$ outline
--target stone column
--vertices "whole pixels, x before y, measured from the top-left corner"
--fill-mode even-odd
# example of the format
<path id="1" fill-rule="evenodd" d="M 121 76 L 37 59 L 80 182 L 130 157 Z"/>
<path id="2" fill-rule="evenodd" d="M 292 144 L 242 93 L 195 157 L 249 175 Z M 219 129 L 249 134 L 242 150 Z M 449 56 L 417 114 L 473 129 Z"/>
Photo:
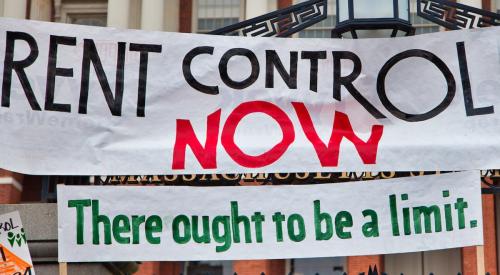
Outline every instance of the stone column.
<path id="1" fill-rule="evenodd" d="M 122 28 L 129 28 L 130 3 L 130 0 L 108 0 L 107 25 L 111 27 Z"/>
<path id="2" fill-rule="evenodd" d="M 52 19 L 52 5 L 51 0 L 32 0 L 31 2 L 29 19 L 44 21 L 51 21 Z"/>
<path id="3" fill-rule="evenodd" d="M 142 1 L 141 20 L 141 29 L 145 30 L 160 31 L 164 31 L 164 0 L 149 0 L 145 1 Z"/>
<path id="4" fill-rule="evenodd" d="M 264 14 L 268 12 L 268 4 L 267 0 L 253 0 L 249 1 L 244 1 L 246 2 L 245 11 L 245 19 L 250 19 Z"/>
<path id="5" fill-rule="evenodd" d="M 179 24 L 180 4 L 179 0 L 167 0 L 165 4 L 165 17 L 164 15 L 165 21 L 165 31 L 176 32 L 180 31 L 179 30 Z"/>
<path id="6" fill-rule="evenodd" d="M 27 1 L 28 0 L 4 0 L 4 10 L 3 8 L 4 13 L 3 17 L 8 17 L 22 19 L 26 19 Z"/>

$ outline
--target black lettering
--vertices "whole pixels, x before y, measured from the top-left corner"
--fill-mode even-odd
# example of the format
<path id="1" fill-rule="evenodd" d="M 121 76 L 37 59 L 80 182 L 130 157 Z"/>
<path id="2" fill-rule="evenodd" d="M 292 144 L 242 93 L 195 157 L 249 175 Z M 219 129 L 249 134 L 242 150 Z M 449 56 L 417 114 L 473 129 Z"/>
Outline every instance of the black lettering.
<path id="1" fill-rule="evenodd" d="M 146 44 L 139 44 L 131 43 L 129 47 L 130 51 L 136 51 L 140 52 L 140 58 L 139 79 L 138 90 L 137 113 L 137 117 L 145 117 L 146 93 L 147 79 L 148 57 L 150 52 L 161 53 L 162 49 L 162 45 Z"/>
<path id="2" fill-rule="evenodd" d="M 55 91 L 55 82 L 56 76 L 69 77 L 73 77 L 73 68 L 61 68 L 57 67 L 57 59 L 58 45 L 76 46 L 76 38 L 74 37 L 57 36 L 51 35 L 50 39 L 48 60 L 47 73 L 46 91 L 45 104 L 45 110 L 50 111 L 71 112 L 71 104 L 54 103 Z"/>
<path id="3" fill-rule="evenodd" d="M 79 113 L 83 114 L 87 114 L 87 108 L 89 88 L 90 63 L 92 63 L 105 98 L 109 108 L 113 116 L 121 116 L 122 103 L 123 99 L 124 81 L 124 72 L 126 44 L 125 42 L 118 42 L 117 68 L 116 69 L 115 96 L 112 92 L 94 42 L 92 39 L 84 39 L 84 45 L 82 65 L 82 69 L 81 86 L 79 104 Z"/>
<path id="4" fill-rule="evenodd" d="M 190 86 L 195 89 L 203 93 L 211 95 L 216 95 L 220 92 L 217 86 L 209 86 L 202 84 L 196 80 L 191 71 L 191 66 L 193 59 L 197 56 L 201 54 L 208 54 L 213 55 L 214 47 L 203 46 L 201 47 L 197 47 L 193 49 L 187 53 L 183 60 L 183 74 L 185 79 Z"/>
<path id="5" fill-rule="evenodd" d="M 399 119 L 411 122 L 417 122 L 430 119 L 436 116 L 445 110 L 451 103 L 455 95 L 456 89 L 455 80 L 452 73 L 443 61 L 438 57 L 432 53 L 424 50 L 414 49 L 397 54 L 386 62 L 380 71 L 377 80 L 377 93 L 382 103 L 389 112 Z M 400 110 L 391 103 L 386 94 L 385 85 L 385 80 L 387 75 L 391 68 L 399 62 L 409 57 L 418 57 L 423 58 L 429 61 L 437 67 L 441 71 L 445 78 L 447 83 L 447 94 L 441 103 L 433 109 L 423 114 L 409 114 Z"/>
<path id="6" fill-rule="evenodd" d="M 309 59 L 310 61 L 310 84 L 309 86 L 311 91 L 317 92 L 318 72 L 318 60 L 321 59 L 326 59 L 326 51 L 304 51 L 302 52 L 301 53 L 301 58 L 304 59 Z"/>
<path id="7" fill-rule="evenodd" d="M 2 107 L 10 107 L 11 82 L 12 80 L 12 71 L 15 71 L 23 88 L 25 94 L 32 109 L 32 110 L 41 111 L 41 107 L 38 103 L 24 69 L 33 64 L 38 56 L 39 52 L 36 40 L 29 34 L 22 32 L 13 32 L 7 31 L 6 38 L 6 45 L 4 63 L 4 67 L 2 89 Z M 22 40 L 26 42 L 30 49 L 29 55 L 24 60 L 14 61 L 14 55 L 15 41 L 17 40 Z"/>
<path id="8" fill-rule="evenodd" d="M 290 89 L 297 89 L 297 72 L 298 54 L 295 50 L 290 52 L 290 73 L 287 72 L 282 63 L 278 55 L 275 50 L 266 50 L 266 88 L 274 88 L 274 69 L 275 67 L 286 84 Z"/>
<path id="9" fill-rule="evenodd" d="M 251 51 L 247 49 L 241 48 L 234 48 L 227 51 L 222 57 L 219 64 L 219 71 L 222 81 L 229 87 L 236 89 L 242 89 L 246 88 L 254 83 L 258 78 L 260 70 L 259 63 L 257 58 L 255 54 Z M 228 74 L 228 68 L 227 68 L 229 60 L 235 56 L 243 56 L 247 57 L 251 64 L 251 74 L 245 79 L 241 81 L 235 81 L 230 78 Z"/>
<path id="10" fill-rule="evenodd" d="M 456 44 L 460 71 L 464 98 L 465 107 L 467 116 L 471 116 L 491 114 L 494 113 L 494 107 L 492 106 L 476 108 L 474 106 L 469 73 L 464 42 L 457 42 Z"/>
<path id="11" fill-rule="evenodd" d="M 334 76 L 333 91 L 333 96 L 336 100 L 341 101 L 341 86 L 344 86 L 353 97 L 356 100 L 374 117 L 378 119 L 385 118 L 385 116 L 379 111 L 369 102 L 362 96 L 352 83 L 355 81 L 360 74 L 362 70 L 362 65 L 361 61 L 357 55 L 351 52 L 347 51 L 333 51 L 333 64 L 334 68 L 333 72 Z M 349 75 L 345 76 L 341 76 L 341 60 L 343 59 L 352 60 L 354 66 L 353 71 Z"/>

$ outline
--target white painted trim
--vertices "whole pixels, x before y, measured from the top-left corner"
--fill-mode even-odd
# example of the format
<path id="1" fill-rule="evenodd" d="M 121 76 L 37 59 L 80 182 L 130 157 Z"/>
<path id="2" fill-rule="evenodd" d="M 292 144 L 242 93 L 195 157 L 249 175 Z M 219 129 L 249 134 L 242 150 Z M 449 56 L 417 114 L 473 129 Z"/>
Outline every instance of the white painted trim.
<path id="1" fill-rule="evenodd" d="M 130 13 L 130 8 L 131 4 L 130 0 L 108 0 L 107 24 L 107 26 L 125 29 L 129 28 L 130 19 L 129 21 Z"/>
<path id="2" fill-rule="evenodd" d="M 198 30 L 198 0 L 192 0 L 192 5 L 191 24 L 191 31 L 192 33 L 196 33 Z M 185 272 L 184 274 L 186 274 Z"/>
<path id="3" fill-rule="evenodd" d="M 149 0 L 147 1 L 142 1 L 141 10 L 141 29 L 145 30 L 154 31 L 163 31 L 165 26 L 165 20 L 164 22 L 165 12 L 165 4 L 164 0 Z"/>
<path id="4" fill-rule="evenodd" d="M 17 189 L 22 192 L 23 191 L 23 187 L 21 183 L 18 182 L 15 178 L 11 177 L 0 177 L 0 185 L 6 185 L 11 184 Z"/>
<path id="5" fill-rule="evenodd" d="M 178 0 L 167 0 L 165 3 L 165 8 L 164 15 L 165 13 L 164 26 L 164 30 L 168 32 L 178 32 L 179 30 L 180 5 L 180 1 Z"/>
<path id="6" fill-rule="evenodd" d="M 250 1 L 246 1 L 245 4 L 245 13 L 244 15 L 245 19 L 249 19 L 257 17 L 265 14 L 268 12 L 268 8 L 269 4 L 267 0 L 252 0 Z M 240 5 L 240 13 L 241 11 L 241 3 Z"/>

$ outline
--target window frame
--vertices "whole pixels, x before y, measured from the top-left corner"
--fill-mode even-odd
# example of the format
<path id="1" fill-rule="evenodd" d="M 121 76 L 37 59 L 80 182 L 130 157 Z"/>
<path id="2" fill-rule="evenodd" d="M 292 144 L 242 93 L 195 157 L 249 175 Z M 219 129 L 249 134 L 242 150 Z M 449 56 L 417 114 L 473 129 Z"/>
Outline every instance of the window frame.
<path id="1" fill-rule="evenodd" d="M 300 33 L 306 31 L 313 31 L 315 30 L 320 31 L 324 31 L 326 30 L 329 34 L 326 38 L 331 38 L 330 32 L 336 25 L 336 23 L 335 25 L 337 13 L 336 15 L 336 8 L 331 8 L 330 6 L 327 9 L 327 16 L 329 16 L 333 15 L 334 17 L 334 21 L 332 26 L 324 26 L 326 27 L 321 26 L 321 27 L 315 25 L 321 24 L 321 22 L 309 27 L 307 29 L 293 35 L 294 38 L 321 38 L 319 37 L 300 37 Z M 293 0 L 293 4 L 298 4 L 302 2 L 306 0 L 299 1 L 301 0 Z M 329 9 L 333 11 L 333 13 L 328 13 Z M 335 3 L 336 0 L 328 0 Z M 332 4 L 328 3 L 328 5 Z"/>
<path id="2" fill-rule="evenodd" d="M 198 0 L 192 0 L 192 17 L 191 15 L 192 21 L 192 33 L 199 33 L 198 22 L 199 19 L 198 14 Z M 245 20 L 245 11 L 246 1 L 244 0 L 239 0 L 240 2 L 239 11 L 240 9 L 239 15 L 239 19 L 237 20 L 241 21 Z M 222 18 L 227 18 L 225 17 L 219 17 Z M 209 30 L 207 31 L 211 31 L 213 30 Z M 250 1 L 252 0 L 247 0 Z"/>
<path id="3" fill-rule="evenodd" d="M 104 14 L 107 18 L 108 11 L 108 7 L 107 3 L 91 3 L 87 4 L 75 3 L 62 3 L 60 6 L 60 12 L 58 17 L 54 21 L 64 23 L 71 23 L 71 19 L 76 15 L 95 15 L 99 14 L 100 15 Z M 106 24 L 107 26 L 107 19 Z"/>

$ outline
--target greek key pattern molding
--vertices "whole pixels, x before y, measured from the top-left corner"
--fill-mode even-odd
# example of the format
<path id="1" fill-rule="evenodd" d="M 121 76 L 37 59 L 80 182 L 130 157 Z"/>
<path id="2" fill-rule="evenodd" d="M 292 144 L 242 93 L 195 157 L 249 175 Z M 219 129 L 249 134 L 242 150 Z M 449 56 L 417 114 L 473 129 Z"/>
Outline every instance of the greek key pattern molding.
<path id="1" fill-rule="evenodd" d="M 224 27 L 211 32 L 208 34 L 221 35 L 245 36 L 256 37 L 287 37 L 317 23 L 326 18 L 327 14 L 327 0 L 312 0 L 269 13 L 258 17 L 243 21 L 239 23 Z"/>
<path id="2" fill-rule="evenodd" d="M 419 0 L 417 3 L 418 15 L 428 20 L 452 30 L 474 28 L 479 28 L 493 26 L 500 26 L 500 14 L 449 1 L 443 0 Z"/>

